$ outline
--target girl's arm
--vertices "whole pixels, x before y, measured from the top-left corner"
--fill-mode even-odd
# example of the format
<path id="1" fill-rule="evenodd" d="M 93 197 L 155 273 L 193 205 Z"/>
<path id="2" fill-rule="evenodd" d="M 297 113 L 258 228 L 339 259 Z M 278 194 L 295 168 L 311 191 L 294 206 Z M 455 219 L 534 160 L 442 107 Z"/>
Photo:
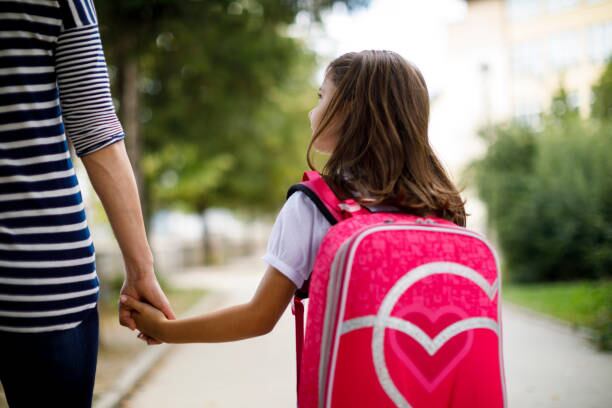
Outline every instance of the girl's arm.
<path id="1" fill-rule="evenodd" d="M 239 340 L 264 335 L 272 330 L 290 302 L 297 287 L 291 281 L 276 269 L 269 266 L 253 297 L 249 302 L 195 317 L 175 320 L 168 320 L 161 312 L 147 304 L 138 301 L 130 297 L 122 296 L 121 302 L 135 311 L 133 317 L 139 330 L 145 334 L 160 341 L 170 343 L 198 343 L 223 342 Z"/>

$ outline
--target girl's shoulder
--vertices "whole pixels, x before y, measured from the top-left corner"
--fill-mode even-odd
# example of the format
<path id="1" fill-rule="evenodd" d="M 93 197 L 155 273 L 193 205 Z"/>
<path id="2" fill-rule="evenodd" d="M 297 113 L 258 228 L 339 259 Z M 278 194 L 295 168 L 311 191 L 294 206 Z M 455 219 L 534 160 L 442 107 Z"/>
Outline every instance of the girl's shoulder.
<path id="1" fill-rule="evenodd" d="M 294 193 L 289 197 L 280 211 L 272 228 L 268 242 L 267 251 L 263 259 L 268 263 L 290 279 L 298 288 L 302 287 L 304 281 L 308 279 L 321 242 L 331 226 L 311 199 L 305 194 L 299 191 Z"/>
<path id="2" fill-rule="evenodd" d="M 300 191 L 296 191 L 286 200 L 277 217 L 277 223 L 280 221 L 285 221 L 290 224 L 310 224 L 315 225 L 327 230 L 330 226 L 329 222 L 324 216 L 313 201 L 304 193 Z"/>

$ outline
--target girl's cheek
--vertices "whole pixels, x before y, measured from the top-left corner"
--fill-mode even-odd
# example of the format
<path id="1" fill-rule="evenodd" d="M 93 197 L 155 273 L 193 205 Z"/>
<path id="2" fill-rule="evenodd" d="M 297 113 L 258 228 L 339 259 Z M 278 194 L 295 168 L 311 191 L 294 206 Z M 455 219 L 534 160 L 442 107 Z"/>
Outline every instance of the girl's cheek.
<path id="1" fill-rule="evenodd" d="M 313 129 L 314 130 L 318 124 L 318 107 L 315 107 L 315 108 L 311 110 L 309 115 L 311 124 L 311 126 Z"/>

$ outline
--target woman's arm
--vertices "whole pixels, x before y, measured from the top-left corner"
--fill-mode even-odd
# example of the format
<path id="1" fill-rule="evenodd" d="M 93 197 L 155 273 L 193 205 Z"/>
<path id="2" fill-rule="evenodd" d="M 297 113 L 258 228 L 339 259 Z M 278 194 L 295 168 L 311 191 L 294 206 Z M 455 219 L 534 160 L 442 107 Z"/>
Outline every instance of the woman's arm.
<path id="1" fill-rule="evenodd" d="M 206 343 L 234 341 L 259 336 L 270 332 L 282 315 L 290 301 L 296 289 L 295 285 L 286 277 L 273 267 L 268 267 L 253 298 L 247 303 L 223 309 L 200 316 L 175 320 L 167 320 L 164 315 L 154 308 L 146 304 L 124 296 L 121 301 L 126 306 L 136 311 L 133 316 L 139 330 L 145 334 L 160 341 L 170 343 Z"/>
<path id="2" fill-rule="evenodd" d="M 160 287 L 154 273 L 152 252 L 149 246 L 145 230 L 136 183 L 123 141 L 120 141 L 81 158 L 91 182 L 104 207 L 120 247 L 126 268 L 126 278 L 120 293 L 149 303 L 159 309 L 169 318 L 174 318 L 174 314 L 166 297 Z M 119 317 L 120 323 L 134 330 L 135 326 L 129 309 L 120 304 Z"/>
<path id="3" fill-rule="evenodd" d="M 109 79 L 95 11 L 92 0 L 61 0 L 59 12 L 62 18 L 62 28 L 57 40 L 54 55 L 63 121 L 65 125 L 66 134 L 74 146 L 76 154 L 82 159 L 92 184 L 103 204 L 122 251 L 127 271 L 122 293 L 144 300 L 159 308 L 170 318 L 174 316 L 167 300 L 160 288 L 153 270 L 153 258 L 147 241 L 139 199 L 132 169 L 125 151 L 123 129 L 115 113 L 110 91 Z M 135 325 L 127 309 L 120 307 L 119 316 L 120 323 L 133 329 Z"/>

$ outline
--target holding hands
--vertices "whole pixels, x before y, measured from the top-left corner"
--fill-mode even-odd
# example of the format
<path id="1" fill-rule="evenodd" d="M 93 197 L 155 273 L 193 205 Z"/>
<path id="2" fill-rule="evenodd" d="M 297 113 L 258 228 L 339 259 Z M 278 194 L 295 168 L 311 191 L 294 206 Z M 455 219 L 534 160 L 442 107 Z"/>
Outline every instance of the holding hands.
<path id="1" fill-rule="evenodd" d="M 133 297 L 126 294 L 122 291 L 120 298 L 120 308 L 128 312 L 130 316 L 128 320 L 135 326 L 133 327 L 137 329 L 142 333 L 138 336 L 145 339 L 149 345 L 154 344 L 158 344 L 165 339 L 163 327 L 169 318 L 174 319 L 174 315 L 168 316 L 159 309 L 148 304 L 140 301 Z"/>
<path id="2" fill-rule="evenodd" d="M 149 344 L 170 343 L 208 343 L 234 341 L 263 335 L 270 332 L 286 309 L 296 288 L 292 282 L 273 267 L 269 267 L 252 299 L 248 302 L 198 315 L 179 319 L 175 319 L 164 297 L 155 298 L 160 302 L 154 304 L 154 297 L 142 296 L 138 297 L 124 289 L 121 294 L 120 307 L 125 314 L 125 322 L 141 332 L 139 336 Z"/>

